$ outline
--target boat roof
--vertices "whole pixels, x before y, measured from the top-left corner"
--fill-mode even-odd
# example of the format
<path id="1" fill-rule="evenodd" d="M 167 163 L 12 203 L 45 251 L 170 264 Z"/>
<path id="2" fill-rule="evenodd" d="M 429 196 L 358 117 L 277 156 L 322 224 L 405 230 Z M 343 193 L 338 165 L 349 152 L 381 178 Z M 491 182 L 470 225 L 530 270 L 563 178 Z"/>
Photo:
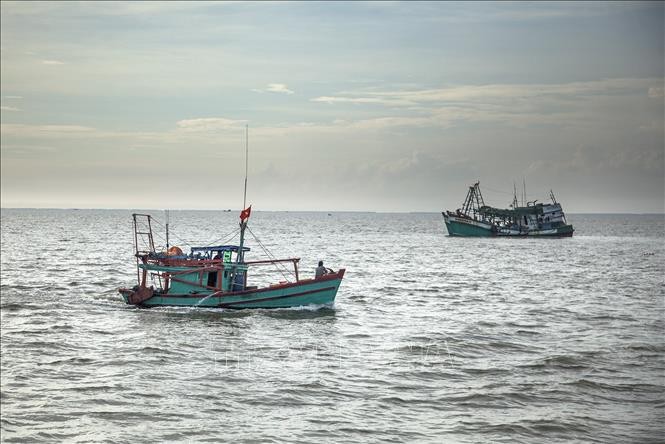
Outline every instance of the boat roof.
<path id="1" fill-rule="evenodd" d="M 192 247 L 191 248 L 191 253 L 198 252 L 222 252 L 227 251 L 238 252 L 240 246 L 234 245 L 221 245 L 217 246 Z M 250 247 L 243 247 L 243 251 L 250 251 Z"/>
<path id="2" fill-rule="evenodd" d="M 540 215 L 538 214 L 543 214 L 543 205 L 544 204 L 540 203 L 533 206 L 523 207 L 519 207 L 508 209 L 501 209 L 488 206 L 484 206 L 479 209 L 480 213 L 490 215 L 502 217 L 520 216 L 524 215 L 533 214 Z"/>

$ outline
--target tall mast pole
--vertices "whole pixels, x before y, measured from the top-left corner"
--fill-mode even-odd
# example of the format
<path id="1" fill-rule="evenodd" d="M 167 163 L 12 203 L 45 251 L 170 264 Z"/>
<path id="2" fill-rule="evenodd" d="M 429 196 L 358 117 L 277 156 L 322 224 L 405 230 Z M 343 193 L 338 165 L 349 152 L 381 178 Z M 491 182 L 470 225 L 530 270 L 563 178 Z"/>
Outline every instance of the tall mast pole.
<path id="1" fill-rule="evenodd" d="M 522 202 L 522 206 L 526 206 L 527 199 L 526 196 L 526 192 L 525 177 L 523 177 L 523 189 Z"/>
<path id="2" fill-rule="evenodd" d="M 168 252 L 169 246 L 169 210 L 165 210 L 166 228 L 166 248 Z"/>
<path id="3" fill-rule="evenodd" d="M 516 191 L 516 184 L 514 181 L 514 196 L 512 204 L 512 205 L 515 210 L 518 206 L 518 203 Z"/>
<path id="4" fill-rule="evenodd" d="M 241 230 L 240 235 L 239 249 L 237 255 L 237 262 L 240 263 L 243 261 L 244 252 L 243 251 L 244 238 L 244 234 L 247 224 L 247 220 L 241 220 L 240 225 Z M 247 189 L 248 167 L 248 124 L 246 124 L 246 164 L 244 186 L 244 192 L 243 205 L 242 210 L 246 209 L 246 195 Z"/>
<path id="5" fill-rule="evenodd" d="M 246 207 L 246 199 L 247 189 L 248 167 L 248 124 L 246 124 L 246 163 L 245 175 L 244 188 L 243 211 Z"/>

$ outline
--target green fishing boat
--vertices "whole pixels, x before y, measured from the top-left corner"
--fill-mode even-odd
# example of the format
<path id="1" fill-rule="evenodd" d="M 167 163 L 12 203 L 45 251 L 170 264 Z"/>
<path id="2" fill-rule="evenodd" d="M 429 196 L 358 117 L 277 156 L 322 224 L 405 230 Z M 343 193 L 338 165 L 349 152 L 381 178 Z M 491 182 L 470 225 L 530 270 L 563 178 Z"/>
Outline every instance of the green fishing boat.
<path id="1" fill-rule="evenodd" d="M 446 211 L 442 213 L 449 236 L 472 237 L 571 237 L 574 231 L 573 226 L 567 223 L 561 204 L 557 202 L 552 191 L 549 192 L 552 203 L 545 204 L 534 201 L 519 206 L 517 200 L 517 192 L 514 193 L 513 202 L 508 209 L 501 209 L 485 205 L 478 182 L 469 187 L 466 198 L 462 206 L 454 212 Z"/>
<path id="2" fill-rule="evenodd" d="M 225 245 L 192 247 L 187 255 L 181 248 L 169 245 L 169 220 L 167 211 L 165 229 L 165 247 L 162 252 L 156 250 L 153 234 L 153 217 L 148 214 L 133 214 L 134 240 L 137 276 L 137 285 L 131 288 L 122 288 L 118 290 L 127 304 L 144 307 L 167 306 L 227 308 L 232 309 L 267 308 L 284 308 L 306 306 L 332 306 L 346 269 L 335 271 L 320 266 L 313 278 L 301 278 L 298 268 L 300 258 L 275 259 L 271 253 L 268 260 L 247 261 L 244 254 L 251 250 L 244 245 L 246 230 L 250 232 L 258 244 L 268 252 L 247 226 L 251 213 L 251 205 L 246 208 L 248 159 L 248 146 L 246 145 L 244 208 L 240 214 L 239 245 Z M 256 267 L 275 266 L 284 280 L 262 285 L 251 285 L 249 277 Z M 292 264 L 293 270 L 290 275 L 284 264 Z"/>
<path id="3" fill-rule="evenodd" d="M 155 250 L 152 231 L 153 219 L 150 214 L 133 214 L 134 226 L 135 254 L 137 265 L 137 285 L 132 288 L 119 288 L 125 303 L 143 307 L 170 306 L 228 308 L 233 309 L 264 308 L 281 308 L 307 306 L 332 306 L 345 272 L 345 269 L 331 270 L 317 278 L 301 278 L 298 271 L 299 258 L 246 261 L 245 254 L 251 250 L 243 245 L 244 232 L 247 227 L 247 219 L 241 219 L 241 245 L 227 245 L 192 247 L 187 255 L 178 247 L 171 247 L 159 253 Z M 249 276 L 252 269 L 262 266 L 281 265 L 289 262 L 293 267 L 293 279 L 281 281 L 261 287 L 249 284 Z M 248 219 L 250 208 L 242 212 Z M 143 244 L 147 245 L 147 250 L 141 248 Z"/>

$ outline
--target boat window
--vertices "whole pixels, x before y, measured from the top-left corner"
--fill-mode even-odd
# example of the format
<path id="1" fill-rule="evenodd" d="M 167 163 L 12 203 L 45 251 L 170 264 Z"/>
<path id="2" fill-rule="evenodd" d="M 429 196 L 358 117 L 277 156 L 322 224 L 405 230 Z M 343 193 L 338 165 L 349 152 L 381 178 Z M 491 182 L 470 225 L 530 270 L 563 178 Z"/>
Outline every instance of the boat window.
<path id="1" fill-rule="evenodd" d="M 217 282 L 217 278 L 218 272 L 210 272 L 208 273 L 207 286 L 211 287 L 215 287 Z"/>

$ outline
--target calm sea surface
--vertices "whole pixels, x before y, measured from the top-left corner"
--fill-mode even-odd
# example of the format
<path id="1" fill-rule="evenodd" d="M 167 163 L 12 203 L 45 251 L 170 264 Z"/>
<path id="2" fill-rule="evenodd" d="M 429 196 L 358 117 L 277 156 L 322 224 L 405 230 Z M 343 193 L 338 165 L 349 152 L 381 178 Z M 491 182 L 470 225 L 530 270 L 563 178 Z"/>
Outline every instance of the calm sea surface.
<path id="1" fill-rule="evenodd" d="M 1 442 L 304 442 L 663 442 L 665 432 L 665 222 L 662 215 L 568 215 L 577 232 L 571 239 L 464 239 L 448 237 L 440 214 L 307 213 L 253 212 L 249 226 L 265 246 L 278 257 L 301 257 L 301 273 L 313 275 L 318 259 L 331 268 L 347 268 L 334 308 L 242 311 L 168 308 L 138 309 L 124 304 L 116 288 L 135 284 L 130 210 L 1 210 Z M 238 212 L 172 211 L 172 245 L 204 245 L 223 237 L 237 226 Z M 252 259 L 265 257 L 254 239 L 249 238 Z M 274 277 L 264 272 L 258 278 L 269 281 Z"/>

